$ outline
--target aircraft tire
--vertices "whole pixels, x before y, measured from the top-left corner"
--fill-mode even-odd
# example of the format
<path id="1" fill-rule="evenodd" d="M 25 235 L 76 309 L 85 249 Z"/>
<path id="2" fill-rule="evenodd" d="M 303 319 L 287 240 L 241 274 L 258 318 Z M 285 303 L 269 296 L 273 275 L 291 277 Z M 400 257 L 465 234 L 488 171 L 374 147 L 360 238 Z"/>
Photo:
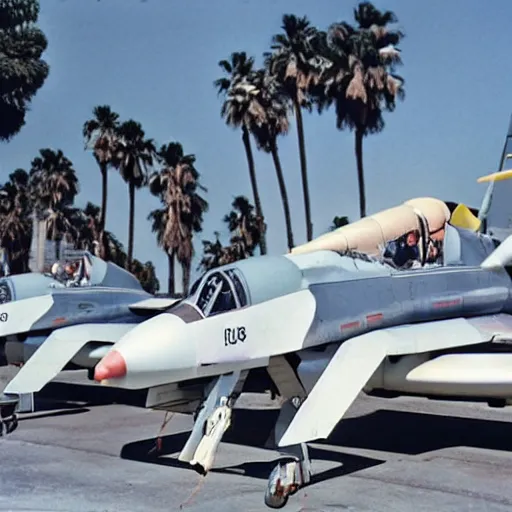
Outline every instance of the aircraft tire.
<path id="1" fill-rule="evenodd" d="M 264 497 L 264 501 L 266 506 L 270 508 L 277 509 L 283 508 L 287 504 L 288 500 L 288 496 L 275 496 L 270 493 L 270 486 L 268 486 Z"/>

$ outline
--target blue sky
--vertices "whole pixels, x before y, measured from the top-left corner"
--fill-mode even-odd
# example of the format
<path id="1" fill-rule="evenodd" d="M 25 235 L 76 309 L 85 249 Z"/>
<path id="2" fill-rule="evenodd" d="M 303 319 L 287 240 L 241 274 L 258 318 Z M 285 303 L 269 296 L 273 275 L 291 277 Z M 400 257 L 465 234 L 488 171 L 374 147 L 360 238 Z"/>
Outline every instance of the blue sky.
<path id="1" fill-rule="evenodd" d="M 0 145 L 0 181 L 16 168 L 29 168 L 31 160 L 43 146 L 63 150 L 75 165 L 82 186 L 77 202 L 82 207 L 88 199 L 99 204 L 101 197 L 100 173 L 91 154 L 84 151 L 81 130 L 96 104 L 109 104 L 123 119 L 134 118 L 142 123 L 147 134 L 160 144 L 178 139 L 187 153 L 194 153 L 210 205 L 202 236 L 196 240 L 197 261 L 201 251 L 200 238 L 212 238 L 216 229 L 227 235 L 221 221 L 235 195 L 251 193 L 244 150 L 239 132 L 229 129 L 220 118 L 220 102 L 212 83 L 220 74 L 218 61 L 241 49 L 261 60 L 261 53 L 268 50 L 271 36 L 280 30 L 282 13 L 306 14 L 314 24 L 324 29 L 333 21 L 352 20 L 353 2 L 334 0 L 215 0 L 41 0 L 40 25 L 50 42 L 45 56 L 51 67 L 49 78 L 33 102 L 25 128 L 9 143 Z M 507 0 L 431 0 L 424 2 L 405 0 L 378 0 L 375 6 L 394 11 L 406 36 L 401 45 L 404 64 L 400 72 L 406 80 L 406 99 L 387 117 L 383 133 L 366 137 L 364 145 L 368 214 L 414 197 L 431 196 L 464 202 L 477 208 L 485 191 L 475 178 L 496 170 L 512 108 L 512 75 L 510 65 L 512 3 Z M 335 214 L 357 219 L 358 205 L 353 133 L 336 131 L 333 110 L 321 115 L 305 114 L 305 130 L 315 237 L 325 232 Z M 257 153 L 256 166 L 268 228 L 269 252 L 275 254 L 286 252 L 285 226 L 274 168 L 270 155 Z M 289 194 L 296 245 L 306 240 L 296 133 L 292 119 L 290 133 L 279 144 Z M 135 231 L 135 258 L 154 261 L 162 286 L 166 290 L 167 258 L 157 247 L 146 216 L 159 203 L 145 189 L 137 193 Z M 125 244 L 127 240 L 128 192 L 120 177 L 111 172 L 107 226 Z"/>

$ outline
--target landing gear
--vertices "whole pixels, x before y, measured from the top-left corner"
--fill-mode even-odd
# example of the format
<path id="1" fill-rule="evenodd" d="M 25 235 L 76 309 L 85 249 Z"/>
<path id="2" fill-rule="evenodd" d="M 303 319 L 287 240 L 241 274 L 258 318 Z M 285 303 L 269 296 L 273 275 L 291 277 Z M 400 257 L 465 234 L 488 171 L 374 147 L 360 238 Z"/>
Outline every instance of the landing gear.
<path id="1" fill-rule="evenodd" d="M 1 419 L 0 428 L 0 437 L 4 435 L 4 431 L 6 435 L 12 433 L 18 426 L 18 421 L 17 416 L 18 415 L 14 414 L 7 418 L 3 418 Z"/>
<path id="2" fill-rule="evenodd" d="M 301 453 L 301 457 L 295 457 L 291 460 L 284 462 L 280 461 L 274 468 L 269 477 L 264 499 L 265 504 L 271 508 L 278 509 L 284 507 L 287 503 L 289 497 L 293 495 L 300 489 L 307 485 L 311 479 L 311 471 L 307 445 L 304 443 L 295 447 L 290 447 L 290 452 L 294 451 L 298 449 Z"/>
<path id="3" fill-rule="evenodd" d="M 232 412 L 232 406 L 228 397 L 221 397 L 219 405 L 207 419 L 204 428 L 204 434 L 200 441 L 194 454 L 194 458 L 190 462 L 191 466 L 196 466 L 196 469 L 200 474 L 205 475 L 209 472 L 213 464 L 215 455 L 223 435 L 230 425 Z"/>
<path id="4" fill-rule="evenodd" d="M 212 467 L 215 455 L 223 435 L 231 423 L 232 409 L 241 391 L 248 372 L 234 372 L 229 374 L 222 375 L 213 382 L 207 391 L 207 398 L 199 408 L 196 415 L 193 429 L 178 458 L 180 461 L 187 462 L 193 466 L 196 471 L 202 475 L 206 475 Z"/>
<path id="5" fill-rule="evenodd" d="M 14 395 L 0 395 L 0 436 L 6 435 L 12 433 L 18 426 L 18 419 L 15 411 L 19 401 L 18 397 Z"/>
<path id="6" fill-rule="evenodd" d="M 294 495 L 300 489 L 310 483 L 312 474 L 308 448 L 305 442 L 298 445 L 289 446 L 281 450 L 286 458 L 279 462 L 270 474 L 264 498 L 264 502 L 268 507 L 276 509 L 284 507 L 287 503 L 290 496 Z M 275 433 L 276 441 L 282 437 L 305 398 L 297 396 L 288 400 L 282 405 L 275 429 Z"/>

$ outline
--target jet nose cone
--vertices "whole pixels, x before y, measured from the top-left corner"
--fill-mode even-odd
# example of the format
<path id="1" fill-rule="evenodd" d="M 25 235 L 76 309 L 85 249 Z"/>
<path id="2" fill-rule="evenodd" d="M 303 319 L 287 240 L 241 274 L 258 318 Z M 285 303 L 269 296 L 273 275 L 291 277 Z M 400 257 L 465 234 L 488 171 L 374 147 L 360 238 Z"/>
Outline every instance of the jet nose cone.
<path id="1" fill-rule="evenodd" d="M 126 362 L 122 355 L 117 350 L 112 350 L 99 362 L 95 369 L 94 378 L 96 381 L 100 382 L 106 379 L 119 378 L 124 377 L 127 372 Z"/>
<path id="2" fill-rule="evenodd" d="M 187 324 L 178 316 L 168 313 L 162 313 L 137 325 L 118 340 L 112 349 L 97 366 L 95 373 L 95 380 L 107 379 L 106 384 L 131 389 L 141 389 L 195 377 L 197 372 L 196 341 L 195 331 L 190 328 L 195 324 Z M 102 369 L 108 366 L 108 372 Z"/>

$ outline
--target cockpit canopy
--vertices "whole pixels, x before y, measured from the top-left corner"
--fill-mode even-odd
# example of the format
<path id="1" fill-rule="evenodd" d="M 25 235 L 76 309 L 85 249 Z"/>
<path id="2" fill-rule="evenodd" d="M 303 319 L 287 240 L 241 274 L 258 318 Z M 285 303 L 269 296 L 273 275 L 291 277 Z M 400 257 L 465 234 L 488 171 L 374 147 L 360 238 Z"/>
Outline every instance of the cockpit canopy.
<path id="1" fill-rule="evenodd" d="M 128 271 L 111 262 L 107 262 L 91 254 L 87 251 L 76 251 L 69 255 L 65 261 L 58 261 L 53 264 L 49 272 L 45 274 L 64 286 L 102 286 L 119 288 L 142 289 L 142 287 L 137 279 Z"/>
<path id="2" fill-rule="evenodd" d="M 309 253 L 322 250 L 330 250 L 346 256 L 359 253 L 378 258 L 398 269 L 410 268 L 413 263 L 417 268 L 432 265 L 472 265 L 479 264 L 496 248 L 491 237 L 478 231 L 479 222 L 468 209 L 460 205 L 452 212 L 445 202 L 427 197 L 410 200 L 399 206 L 384 210 L 337 229 L 305 244 L 292 248 L 292 255 Z"/>
<path id="3" fill-rule="evenodd" d="M 262 256 L 243 260 L 208 271 L 193 284 L 189 296 L 178 305 L 172 307 L 173 314 L 179 308 L 186 305 L 192 308 L 203 318 L 267 301 L 300 290 L 303 286 L 303 277 L 300 268 L 287 258 L 280 256 Z"/>
<path id="4" fill-rule="evenodd" d="M 240 272 L 236 269 L 230 268 L 231 269 L 214 270 L 206 274 L 196 281 L 192 287 L 187 302 L 194 305 L 201 313 L 205 317 L 240 308 L 248 305 L 248 295 Z"/>
<path id="5" fill-rule="evenodd" d="M 425 262 L 428 256 L 428 243 L 431 238 L 442 238 L 444 234 L 444 227 L 451 217 L 451 212 L 444 202 L 433 198 L 424 197 L 410 200 L 400 205 L 363 218 L 351 224 L 344 226 L 304 244 L 293 248 L 291 254 L 300 254 L 320 250 L 331 250 L 343 254 L 353 251 L 364 253 L 373 256 L 381 256 L 384 248 L 391 242 L 399 240 L 412 232 L 417 232 L 419 241 L 418 246 L 421 261 Z"/>
<path id="6" fill-rule="evenodd" d="M 59 288 L 90 286 L 97 286 L 138 290 L 142 290 L 142 286 L 134 275 L 111 262 L 107 262 L 84 251 L 62 262 L 57 262 L 45 273 L 27 273 L 0 278 L 0 303 L 29 298 L 50 293 L 52 289 Z M 70 273 L 65 273 L 65 266 L 69 263 L 75 263 Z M 60 276 L 58 267 L 63 271 Z"/>

